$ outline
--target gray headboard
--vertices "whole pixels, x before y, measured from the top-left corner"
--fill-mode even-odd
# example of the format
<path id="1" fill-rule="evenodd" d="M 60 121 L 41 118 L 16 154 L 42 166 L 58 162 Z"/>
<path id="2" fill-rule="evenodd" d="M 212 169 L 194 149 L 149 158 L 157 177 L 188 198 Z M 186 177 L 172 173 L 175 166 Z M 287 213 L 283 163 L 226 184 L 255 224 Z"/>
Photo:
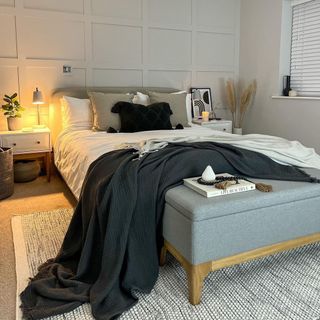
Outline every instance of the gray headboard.
<path id="1" fill-rule="evenodd" d="M 52 138 L 54 143 L 57 136 L 62 130 L 62 119 L 61 114 L 60 99 L 64 96 L 69 96 L 83 99 L 88 98 L 87 92 L 94 91 L 98 92 L 111 93 L 135 93 L 138 91 L 143 93 L 147 93 L 147 91 L 154 91 L 168 93 L 172 93 L 180 90 L 172 88 L 152 87 L 75 87 L 73 88 L 63 88 L 55 89 L 51 95 L 50 106 L 50 126 L 52 133 Z"/>

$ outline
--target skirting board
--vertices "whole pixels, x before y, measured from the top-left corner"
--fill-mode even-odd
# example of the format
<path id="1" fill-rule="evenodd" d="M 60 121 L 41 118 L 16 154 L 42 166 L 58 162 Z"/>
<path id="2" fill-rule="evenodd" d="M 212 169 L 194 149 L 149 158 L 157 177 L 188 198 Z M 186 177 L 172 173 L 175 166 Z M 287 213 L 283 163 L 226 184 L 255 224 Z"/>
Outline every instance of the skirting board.
<path id="1" fill-rule="evenodd" d="M 22 312 L 20 308 L 21 303 L 19 294 L 21 293 L 28 284 L 30 276 L 29 266 L 28 264 L 24 238 L 21 222 L 21 216 L 16 216 L 12 218 L 11 223 L 13 235 L 14 249 L 15 253 L 16 283 L 16 288 L 17 292 L 16 297 L 16 320 L 22 320 Z"/>

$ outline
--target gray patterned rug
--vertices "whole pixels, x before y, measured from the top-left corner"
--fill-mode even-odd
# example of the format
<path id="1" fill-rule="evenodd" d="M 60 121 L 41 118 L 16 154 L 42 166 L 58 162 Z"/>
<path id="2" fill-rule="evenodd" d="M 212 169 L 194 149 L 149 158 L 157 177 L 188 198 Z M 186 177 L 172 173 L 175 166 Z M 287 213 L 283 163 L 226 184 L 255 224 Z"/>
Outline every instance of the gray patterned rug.
<path id="1" fill-rule="evenodd" d="M 181 320 L 190 319 L 245 320 L 249 319 L 260 320 L 282 320 L 286 319 L 301 320 L 320 320 L 320 244 L 314 244 L 308 246 L 225 269 L 211 273 L 206 279 L 202 296 L 202 303 L 198 306 L 193 306 L 188 303 L 186 274 L 173 257 L 169 256 L 168 262 L 165 267 L 160 268 L 160 276 L 150 295 L 138 294 L 140 303 L 121 316 L 121 320 Z M 18 293 L 26 286 L 28 276 L 34 275 L 38 265 L 55 255 L 59 248 L 72 214 L 72 210 L 66 209 L 56 211 L 13 217 L 12 224 L 14 238 L 18 287 Z M 92 320 L 90 305 L 86 304 L 67 314 L 48 318 L 52 320 Z M 17 319 L 21 319 L 18 308 Z"/>

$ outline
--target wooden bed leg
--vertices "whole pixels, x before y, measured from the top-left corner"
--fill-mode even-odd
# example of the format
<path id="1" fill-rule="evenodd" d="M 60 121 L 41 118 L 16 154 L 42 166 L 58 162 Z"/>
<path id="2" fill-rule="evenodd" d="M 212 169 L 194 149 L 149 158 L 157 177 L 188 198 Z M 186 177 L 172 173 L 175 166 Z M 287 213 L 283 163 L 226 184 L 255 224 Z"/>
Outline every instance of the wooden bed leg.
<path id="1" fill-rule="evenodd" d="M 164 246 L 166 245 L 164 245 L 161 250 L 160 257 L 160 266 L 164 266 L 166 262 L 166 260 L 167 248 Z"/>

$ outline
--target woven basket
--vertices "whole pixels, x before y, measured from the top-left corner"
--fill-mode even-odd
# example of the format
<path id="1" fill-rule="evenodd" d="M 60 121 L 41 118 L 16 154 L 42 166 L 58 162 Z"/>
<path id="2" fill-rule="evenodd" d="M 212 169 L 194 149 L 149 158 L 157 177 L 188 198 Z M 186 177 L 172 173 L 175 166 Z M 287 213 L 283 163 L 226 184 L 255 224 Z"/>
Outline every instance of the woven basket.
<path id="1" fill-rule="evenodd" d="M 12 148 L 0 148 L 0 199 L 3 199 L 8 197 L 12 195 L 14 190 L 14 185 L 13 164 L 13 152 Z"/>

